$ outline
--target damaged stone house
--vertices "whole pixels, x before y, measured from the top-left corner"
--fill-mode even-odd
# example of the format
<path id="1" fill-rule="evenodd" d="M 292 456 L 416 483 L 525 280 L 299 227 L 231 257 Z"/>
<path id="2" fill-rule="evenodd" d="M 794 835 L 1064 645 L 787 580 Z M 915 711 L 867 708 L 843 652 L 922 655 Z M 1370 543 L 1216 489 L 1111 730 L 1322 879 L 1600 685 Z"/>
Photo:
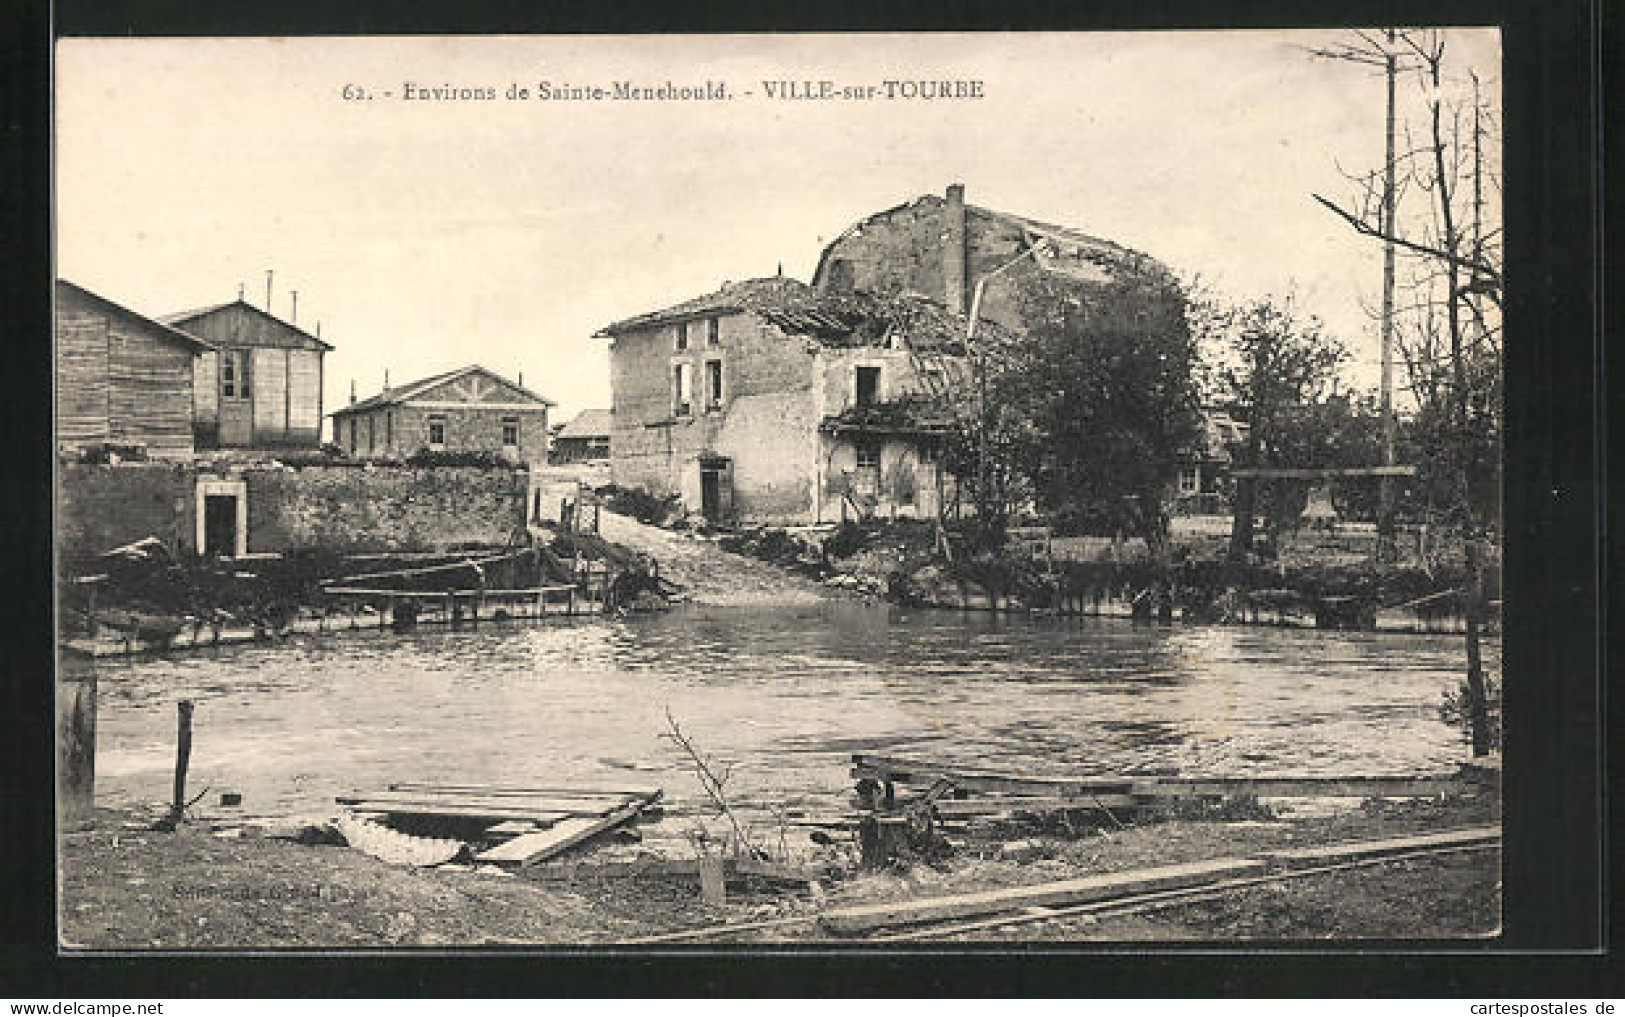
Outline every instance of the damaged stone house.
<path id="1" fill-rule="evenodd" d="M 973 316 L 978 343 L 997 343 L 1026 331 L 1025 283 L 1039 276 L 1077 294 L 1131 276 L 1172 287 L 1172 273 L 1142 254 L 1070 228 L 966 204 L 962 185 L 954 184 L 942 196 L 926 195 L 858 221 L 823 249 L 811 287 L 781 276 L 726 285 L 714 293 L 608 325 L 597 334 L 611 338 L 613 483 L 680 498 L 688 509 L 720 522 L 824 523 L 871 515 L 934 516 L 957 500 L 956 484 L 941 466 L 942 447 L 975 403 L 965 337 Z"/>
<path id="2" fill-rule="evenodd" d="M 608 325 L 597 334 L 611 339 L 612 414 L 611 473 L 613 483 L 661 496 L 678 495 L 688 509 L 716 522 L 817 523 L 871 515 L 933 516 L 952 493 L 952 480 L 941 467 L 941 446 L 952 425 L 931 395 L 960 359 L 964 320 L 928 298 L 822 294 L 793 278 L 772 277 L 727 284 L 714 293 Z"/>

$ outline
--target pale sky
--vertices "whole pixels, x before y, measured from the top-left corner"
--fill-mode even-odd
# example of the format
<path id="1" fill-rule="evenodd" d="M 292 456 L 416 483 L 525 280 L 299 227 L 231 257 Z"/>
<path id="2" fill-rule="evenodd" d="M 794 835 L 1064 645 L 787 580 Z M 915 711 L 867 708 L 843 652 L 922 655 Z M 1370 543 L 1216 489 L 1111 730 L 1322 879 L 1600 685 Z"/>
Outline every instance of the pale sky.
<path id="1" fill-rule="evenodd" d="M 969 202 L 1074 227 L 1142 251 L 1239 299 L 1296 289 L 1300 303 L 1357 351 L 1351 381 L 1375 384 L 1378 339 L 1365 310 L 1380 294 L 1381 252 L 1311 201 L 1310 192 L 1352 197 L 1339 169 L 1375 169 L 1383 159 L 1383 81 L 1377 69 L 1311 58 L 1302 48 L 1347 38 L 1327 31 L 1058 34 L 63 40 L 57 45 L 57 274 L 151 316 L 235 298 L 241 282 L 251 303 L 264 305 L 267 269 L 274 269 L 273 311 L 290 317 L 290 290 L 298 290 L 298 321 L 337 347 L 327 358 L 327 408 L 377 392 L 386 367 L 394 384 L 477 361 L 557 401 L 556 420 L 609 402 L 607 341 L 590 337 L 602 324 L 778 270 L 807 281 L 823 244 L 862 216 L 963 181 Z M 763 81 L 829 79 L 839 86 L 938 78 L 981 79 L 983 99 L 797 102 L 768 99 Z M 719 102 L 538 101 L 536 84 L 609 86 L 623 79 L 639 85 L 727 83 L 732 99 Z M 1493 30 L 1456 30 L 1448 40 L 1457 67 L 1474 66 L 1490 95 L 1500 90 L 1499 39 Z M 496 88 L 497 101 L 406 101 L 406 85 Z M 346 83 L 370 89 L 372 100 L 345 101 Z M 510 83 L 531 89 L 529 101 L 503 99 Z M 1414 112 L 1414 85 L 1403 81 L 1400 94 Z"/>

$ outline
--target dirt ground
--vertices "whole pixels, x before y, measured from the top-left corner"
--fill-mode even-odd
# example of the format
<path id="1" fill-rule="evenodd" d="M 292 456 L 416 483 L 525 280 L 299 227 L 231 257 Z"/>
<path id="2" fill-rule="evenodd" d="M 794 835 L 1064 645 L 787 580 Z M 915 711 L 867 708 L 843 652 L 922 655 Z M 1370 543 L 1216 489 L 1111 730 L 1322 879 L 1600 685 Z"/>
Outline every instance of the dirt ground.
<path id="1" fill-rule="evenodd" d="M 65 833 L 61 843 L 61 940 L 68 948 L 113 949 L 291 948 L 620 943 L 666 932 L 725 924 L 797 920 L 711 942 L 815 942 L 829 938 L 814 919 L 826 907 L 1014 886 L 1200 859 L 1243 856 L 1263 850 L 1397 836 L 1496 822 L 1499 813 L 1492 794 L 1479 797 L 1415 802 L 1373 802 L 1339 815 L 1299 820 L 1173 820 L 1062 838 L 1013 829 L 987 829 L 939 867 L 921 864 L 804 887 L 734 887 L 721 908 L 703 904 L 694 877 L 617 876 L 546 882 L 490 869 L 412 869 L 380 862 L 350 849 L 259 837 L 221 837 L 204 823 L 187 823 L 174 833 L 147 831 L 133 814 L 101 810 L 86 829 Z M 974 933 L 955 938 L 1040 941 L 1314 940 L 1332 938 L 1447 938 L 1492 936 L 1499 927 L 1499 854 L 1487 851 L 1377 866 L 1256 887 L 1217 898 L 1118 917 L 1060 919 Z M 1035 857 L 1020 861 L 1001 856 L 1000 846 L 1019 835 L 1040 845 Z M 597 849 L 583 845 L 570 859 L 590 863 Z"/>
<path id="2" fill-rule="evenodd" d="M 774 565 L 723 550 L 710 540 L 643 524 L 626 516 L 606 511 L 601 516 L 600 535 L 607 540 L 651 556 L 660 563 L 661 576 L 685 588 L 689 602 L 715 606 L 804 605 L 830 599 L 835 594 L 826 587 Z"/>

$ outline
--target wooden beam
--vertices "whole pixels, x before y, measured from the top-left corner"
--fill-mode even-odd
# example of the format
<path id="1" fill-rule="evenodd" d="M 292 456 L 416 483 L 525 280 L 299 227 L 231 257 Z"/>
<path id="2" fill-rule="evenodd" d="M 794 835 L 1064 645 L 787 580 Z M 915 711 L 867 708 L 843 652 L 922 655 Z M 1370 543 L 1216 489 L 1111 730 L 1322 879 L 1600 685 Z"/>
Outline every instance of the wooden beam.
<path id="1" fill-rule="evenodd" d="M 1129 871 L 993 891 L 841 908 L 826 912 L 820 917 L 824 929 L 839 935 L 855 935 L 886 927 L 971 917 L 1033 907 L 1090 902 L 1158 890 L 1191 887 L 1226 879 L 1262 873 L 1269 867 L 1263 860 L 1233 858 Z"/>
<path id="2" fill-rule="evenodd" d="M 1268 852 L 1263 856 L 1273 863 L 1292 867 L 1331 864 L 1375 858 L 1414 851 L 1487 844 L 1501 840 L 1501 829 L 1497 826 L 1482 826 L 1433 834 L 1282 850 Z"/>
<path id="3" fill-rule="evenodd" d="M 614 788 L 571 786 L 522 787 L 518 786 L 471 784 L 435 784 L 419 782 L 391 782 L 386 790 L 395 791 L 418 791 L 449 795 L 506 796 L 562 795 L 574 797 L 602 796 L 618 798 L 630 797 L 657 798 L 662 794 L 660 787 Z"/>
<path id="4" fill-rule="evenodd" d="M 335 799 L 342 804 L 361 806 L 377 810 L 400 811 L 403 806 L 425 805 L 463 809 L 472 815 L 485 810 L 510 811 L 523 809 L 544 813 L 560 813 L 568 815 L 603 815 L 625 803 L 626 798 L 551 796 L 500 796 L 480 797 L 465 795 L 437 795 L 425 792 L 403 791 L 386 791 L 338 795 Z"/>
<path id="5" fill-rule="evenodd" d="M 1261 479 L 1333 479 L 1343 477 L 1415 476 L 1418 472 L 1417 467 L 1409 465 L 1388 466 L 1297 468 L 1277 467 L 1239 467 L 1228 470 L 1231 477 Z"/>
<path id="6" fill-rule="evenodd" d="M 636 800 L 602 818 L 574 817 L 562 820 L 549 829 L 532 834 L 522 835 L 477 856 L 476 861 L 518 864 L 522 869 L 533 866 L 573 846 L 629 820 L 647 805 L 646 801 Z"/>

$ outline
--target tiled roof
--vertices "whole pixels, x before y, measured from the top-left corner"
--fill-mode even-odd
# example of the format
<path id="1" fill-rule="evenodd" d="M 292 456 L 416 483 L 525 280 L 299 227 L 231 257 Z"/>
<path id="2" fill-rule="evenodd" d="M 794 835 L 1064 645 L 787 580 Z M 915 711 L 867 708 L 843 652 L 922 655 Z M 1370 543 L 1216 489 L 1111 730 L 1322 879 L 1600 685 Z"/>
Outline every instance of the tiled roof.
<path id="1" fill-rule="evenodd" d="M 561 438 L 585 438 L 606 437 L 610 435 L 612 423 L 612 411 L 608 409 L 588 409 L 582 411 L 573 419 L 562 426 L 555 436 Z"/>
<path id="2" fill-rule="evenodd" d="M 341 416 L 388 406 L 399 405 L 430 389 L 472 373 L 482 373 L 518 390 L 542 405 L 554 405 L 551 401 L 479 365 L 475 364 L 389 388 L 375 395 L 332 411 L 331 416 Z"/>
<path id="3" fill-rule="evenodd" d="M 918 349 L 934 349 L 950 353 L 960 352 L 966 329 L 965 317 L 950 312 L 942 303 L 916 294 L 881 297 L 862 293 L 843 295 L 822 293 L 794 279 L 772 277 L 729 284 L 713 293 L 605 326 L 596 335 L 612 336 L 720 313 L 753 312 L 789 335 L 805 335 L 829 346 L 878 345 L 893 337 L 900 337 Z M 990 333 L 989 323 L 983 322 L 980 331 Z"/>

